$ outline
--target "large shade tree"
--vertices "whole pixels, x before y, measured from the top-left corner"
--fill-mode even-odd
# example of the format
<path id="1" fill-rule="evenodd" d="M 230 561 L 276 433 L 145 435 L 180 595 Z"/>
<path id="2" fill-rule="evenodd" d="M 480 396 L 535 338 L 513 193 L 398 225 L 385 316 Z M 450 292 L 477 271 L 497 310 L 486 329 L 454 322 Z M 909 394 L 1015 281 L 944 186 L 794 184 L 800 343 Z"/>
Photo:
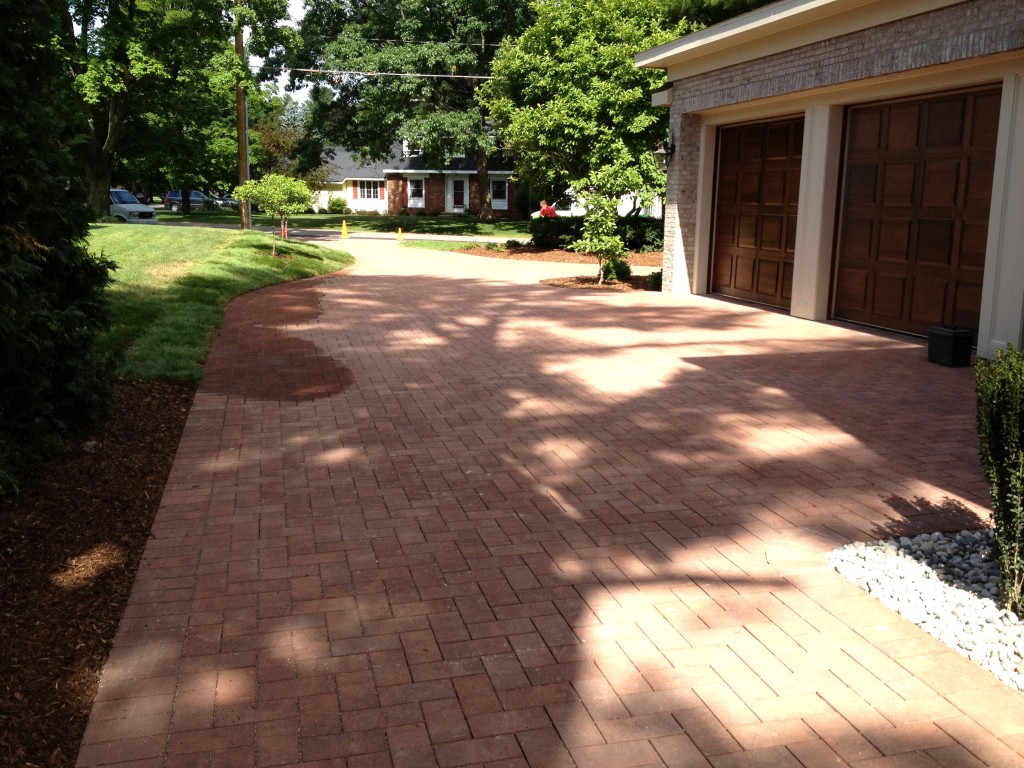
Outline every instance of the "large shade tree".
<path id="1" fill-rule="evenodd" d="M 96 215 L 103 215 L 115 157 L 121 149 L 125 123 L 136 109 L 163 117 L 163 136 L 170 145 L 173 136 L 195 147 L 195 126 L 207 124 L 204 104 L 218 80 L 236 81 L 250 78 L 246 64 L 226 50 L 238 25 L 248 28 L 250 51 L 262 55 L 286 41 L 290 32 L 279 23 L 287 17 L 287 0 L 150 0 L 46 0 L 61 10 L 60 38 L 79 101 L 85 140 L 82 151 L 90 204 Z"/>
<path id="2" fill-rule="evenodd" d="M 292 61 L 298 67 L 327 69 L 339 73 L 396 73 L 391 75 L 337 74 L 319 82 L 332 90 L 333 98 L 325 99 L 322 92 L 314 97 L 315 120 L 323 127 L 325 136 L 366 160 L 383 160 L 392 157 L 393 148 L 401 139 L 409 142 L 431 163 L 442 165 L 455 156 L 469 153 L 474 157 L 481 195 L 481 218 L 492 216 L 486 163 L 497 145 L 486 114 L 474 97 L 477 89 L 490 72 L 492 59 L 501 41 L 524 30 L 531 17 L 527 0 L 455 0 L 439 3 L 422 0 L 311 0 L 300 28 L 304 48 Z"/>
<path id="3" fill-rule="evenodd" d="M 493 62 L 493 78 L 477 94 L 515 157 L 517 173 L 538 188 L 561 193 L 570 188 L 584 198 L 587 194 L 613 198 L 632 193 L 647 202 L 664 189 L 664 175 L 651 153 L 667 130 L 667 111 L 651 106 L 651 93 L 664 83 L 664 73 L 634 67 L 634 54 L 689 32 L 693 26 L 685 20 L 672 20 L 665 5 L 644 0 L 534 0 L 535 23 L 517 39 L 504 42 Z"/>

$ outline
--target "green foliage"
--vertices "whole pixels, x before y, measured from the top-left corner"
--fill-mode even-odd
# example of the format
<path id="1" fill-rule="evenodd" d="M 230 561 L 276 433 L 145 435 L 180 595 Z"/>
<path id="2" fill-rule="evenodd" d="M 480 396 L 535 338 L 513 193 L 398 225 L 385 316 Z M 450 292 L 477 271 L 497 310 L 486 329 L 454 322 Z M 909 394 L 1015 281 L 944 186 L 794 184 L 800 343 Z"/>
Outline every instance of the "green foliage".
<path id="1" fill-rule="evenodd" d="M 331 197 L 328 202 L 327 209 L 329 213 L 334 214 L 343 215 L 349 213 L 349 207 L 347 201 L 342 197 Z"/>
<path id="2" fill-rule="evenodd" d="M 101 336 L 102 347 L 119 360 L 118 375 L 127 378 L 147 378 L 198 382 L 213 335 L 222 321 L 224 308 L 232 298 L 263 286 L 338 270 L 352 263 L 351 257 L 341 252 L 295 241 L 286 241 L 279 250 L 286 258 L 273 258 L 272 236 L 251 230 L 245 232 L 220 228 L 190 228 L 184 238 L 178 228 L 94 226 L 88 243 L 93 251 L 105 253 L 118 267 L 109 291 L 112 313 L 111 327 Z"/>
<path id="3" fill-rule="evenodd" d="M 664 236 L 664 220 L 659 218 L 635 216 L 627 216 L 618 218 L 617 231 L 627 249 L 633 252 L 647 252 L 663 250 Z"/>
<path id="4" fill-rule="evenodd" d="M 567 217 L 536 217 L 530 219 L 529 226 L 532 244 L 540 248 L 555 249 L 565 249 L 573 242 L 582 236 L 583 217 Z"/>
<path id="5" fill-rule="evenodd" d="M 584 202 L 587 212 L 583 221 L 582 236 L 570 245 L 570 249 L 593 256 L 598 262 L 598 284 L 604 282 L 606 266 L 611 265 L 613 269 L 615 264 L 623 260 L 628 254 L 616 230 L 618 199 L 591 193 Z"/>
<path id="6" fill-rule="evenodd" d="M 64 18 L 53 34 L 63 49 L 68 72 L 74 77 L 78 121 L 85 139 L 78 144 L 89 190 L 89 201 L 96 217 L 102 214 L 115 165 L 125 183 L 151 185 L 164 177 L 176 188 L 208 187 L 230 167 L 232 158 L 235 85 L 239 83 L 251 91 L 256 80 L 230 46 L 236 24 L 247 27 L 249 52 L 264 56 L 274 47 L 290 41 L 295 31 L 279 24 L 287 15 L 287 0 L 191 0 L 187 3 L 173 2 L 94 0 L 87 2 L 47 3 L 48 7 L 60 7 Z M 126 157 L 118 158 L 123 146 L 132 147 Z"/>
<path id="7" fill-rule="evenodd" d="M 504 41 L 493 63 L 494 80 L 481 87 L 477 99 L 489 111 L 506 144 L 516 159 L 517 173 L 538 189 L 552 189 L 557 195 L 569 188 L 598 190 L 600 194 L 617 197 L 628 192 L 638 195 L 644 205 L 664 189 L 664 177 L 651 152 L 667 128 L 667 111 L 651 107 L 651 93 L 664 83 L 664 72 L 639 69 L 633 63 L 637 53 L 677 37 L 692 28 L 687 22 L 671 23 L 663 6 L 642 0 L 535 0 L 536 22 L 516 40 Z"/>
<path id="8" fill-rule="evenodd" d="M 666 7 L 670 16 L 680 18 L 688 18 L 702 25 L 709 25 L 717 23 L 766 5 L 776 0 L 666 0 Z"/>
<path id="9" fill-rule="evenodd" d="M 663 283 L 663 271 L 661 270 L 648 274 L 647 289 L 653 291 L 662 291 Z"/>
<path id="10" fill-rule="evenodd" d="M 621 258 L 615 258 L 605 262 L 603 266 L 603 279 L 608 280 L 629 281 L 632 276 L 632 271 L 628 262 Z"/>
<path id="11" fill-rule="evenodd" d="M 301 214 L 309 209 L 311 202 L 311 194 L 304 181 L 276 174 L 270 174 L 258 180 L 250 180 L 243 185 L 235 188 L 234 196 L 241 201 L 249 201 L 278 220 L 282 229 L 286 224 L 289 216 Z M 276 240 L 273 250 L 276 254 Z"/>
<path id="12" fill-rule="evenodd" d="M 529 228 L 532 243 L 538 247 L 555 249 L 564 248 L 582 236 L 583 217 L 567 217 L 536 217 L 529 220 Z M 621 217 L 617 219 L 616 232 L 628 250 L 634 252 L 646 252 L 663 250 L 663 231 L 664 223 L 662 219 L 632 216 Z"/>
<path id="13" fill-rule="evenodd" d="M 104 291 L 111 265 L 101 258 L 92 258 L 83 245 L 89 216 L 82 191 L 73 185 L 74 163 L 67 150 L 75 137 L 67 128 L 75 117 L 69 79 L 52 42 L 60 28 L 60 19 L 50 4 L 0 1 L 0 11 L 7 23 L 4 45 L 0 47 L 0 141 L 4 154 L 4 173 L 0 188 L 0 495 L 16 487 L 18 473 L 27 463 L 43 456 L 69 429 L 101 413 L 108 403 L 108 365 L 95 349 L 95 338 L 107 324 L 108 308 Z"/>
<path id="14" fill-rule="evenodd" d="M 1002 571 L 1001 594 L 1006 608 L 1019 614 L 1024 607 L 1024 355 L 1009 344 L 1007 350 L 998 352 L 994 360 L 976 362 L 977 404 L 977 420 L 980 443 L 980 456 L 990 488 L 996 541 L 996 557 Z"/>

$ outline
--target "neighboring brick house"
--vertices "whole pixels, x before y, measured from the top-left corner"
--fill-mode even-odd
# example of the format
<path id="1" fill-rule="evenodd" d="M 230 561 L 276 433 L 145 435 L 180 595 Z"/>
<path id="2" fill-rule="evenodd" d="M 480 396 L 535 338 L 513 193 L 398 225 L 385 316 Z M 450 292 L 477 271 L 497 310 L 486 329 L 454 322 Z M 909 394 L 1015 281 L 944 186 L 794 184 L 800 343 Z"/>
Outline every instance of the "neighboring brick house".
<path id="1" fill-rule="evenodd" d="M 637 55 L 637 66 L 666 69 L 670 87 L 654 98 L 671 109 L 671 138 L 675 146 L 668 177 L 664 273 L 665 291 L 719 294 L 783 308 L 795 316 L 816 320 L 837 319 L 921 335 L 935 325 L 956 325 L 976 332 L 979 356 L 990 356 L 1009 342 L 1020 346 L 1024 324 L 1024 2 L 1018 0 L 784 0 Z"/>
<path id="2" fill-rule="evenodd" d="M 318 206 L 325 209 L 332 197 L 342 197 L 353 212 L 374 212 L 396 215 L 403 212 L 436 214 L 479 213 L 481 200 L 478 178 L 473 159 L 468 157 L 454 158 L 450 164 L 441 169 L 428 166 L 419 154 L 409 151 L 407 145 L 395 145 L 394 159 L 381 163 L 361 164 L 350 154 L 338 146 L 332 161 L 328 165 L 328 180 L 320 193 Z M 494 214 L 498 217 L 517 216 L 514 204 L 516 186 L 509 180 L 512 173 L 510 161 L 500 157 L 493 157 L 488 172 Z"/>

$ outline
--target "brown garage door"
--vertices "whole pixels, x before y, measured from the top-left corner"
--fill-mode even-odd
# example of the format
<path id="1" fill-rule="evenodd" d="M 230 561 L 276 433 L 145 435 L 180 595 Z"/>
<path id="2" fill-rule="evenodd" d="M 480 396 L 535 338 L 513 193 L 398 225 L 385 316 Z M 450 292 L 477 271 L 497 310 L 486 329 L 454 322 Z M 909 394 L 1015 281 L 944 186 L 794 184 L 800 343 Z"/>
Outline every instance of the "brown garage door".
<path id="1" fill-rule="evenodd" d="M 949 324 L 977 331 L 1000 100 L 998 88 L 898 102 L 860 106 L 849 108 L 833 312 L 834 317 L 916 334 L 925 334 L 931 325 Z"/>
<path id="2" fill-rule="evenodd" d="M 803 128 L 803 118 L 758 124 L 724 127 L 718 133 L 718 167 L 715 207 L 714 249 L 711 292 L 786 308 L 790 307 Z"/>

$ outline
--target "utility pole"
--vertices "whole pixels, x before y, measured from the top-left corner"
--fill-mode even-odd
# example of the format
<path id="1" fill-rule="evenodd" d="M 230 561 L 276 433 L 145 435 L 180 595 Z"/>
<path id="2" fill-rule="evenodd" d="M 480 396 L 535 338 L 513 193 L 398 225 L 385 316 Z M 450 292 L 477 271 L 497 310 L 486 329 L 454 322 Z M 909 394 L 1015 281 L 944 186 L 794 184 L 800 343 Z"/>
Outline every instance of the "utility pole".
<path id="1" fill-rule="evenodd" d="M 236 83 L 236 113 L 238 156 L 238 170 L 239 186 L 245 185 L 249 178 L 248 123 L 247 104 L 247 96 L 240 77 Z M 248 61 L 244 46 L 244 29 L 236 18 L 235 45 L 235 51 L 241 63 L 247 67 Z M 248 200 L 242 200 L 239 205 L 240 221 L 240 229 L 246 230 L 251 228 L 251 208 Z M 236 7 L 240 4 L 236 2 Z"/>

